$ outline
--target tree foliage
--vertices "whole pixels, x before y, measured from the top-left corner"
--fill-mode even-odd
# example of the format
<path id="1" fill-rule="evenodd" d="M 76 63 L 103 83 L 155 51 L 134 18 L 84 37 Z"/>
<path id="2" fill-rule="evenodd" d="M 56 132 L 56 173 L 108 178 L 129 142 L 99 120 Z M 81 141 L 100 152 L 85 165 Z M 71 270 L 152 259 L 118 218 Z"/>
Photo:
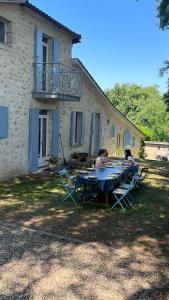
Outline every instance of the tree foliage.
<path id="1" fill-rule="evenodd" d="M 159 27 L 163 30 L 168 29 L 169 27 L 169 0 L 158 0 L 157 10 L 158 12 L 158 17 L 160 22 Z"/>
<path id="2" fill-rule="evenodd" d="M 156 86 L 143 87 L 136 84 L 115 84 L 111 89 L 107 89 L 105 92 L 110 100 L 114 106 L 118 109 L 131 121 L 145 134 L 148 140 L 157 140 L 161 141 L 165 140 L 169 140 L 169 116 L 166 111 L 166 105 Z"/>
<path id="3" fill-rule="evenodd" d="M 158 0 L 158 4 L 157 7 L 159 22 L 159 26 L 162 30 L 169 29 L 169 0 Z M 169 68 L 169 60 L 165 60 L 164 63 L 163 67 L 160 70 L 160 75 L 162 76 L 166 73 L 168 72 Z M 167 108 L 167 112 L 169 112 L 169 82 L 168 85 L 168 91 L 163 95 L 163 99 L 165 103 Z"/>

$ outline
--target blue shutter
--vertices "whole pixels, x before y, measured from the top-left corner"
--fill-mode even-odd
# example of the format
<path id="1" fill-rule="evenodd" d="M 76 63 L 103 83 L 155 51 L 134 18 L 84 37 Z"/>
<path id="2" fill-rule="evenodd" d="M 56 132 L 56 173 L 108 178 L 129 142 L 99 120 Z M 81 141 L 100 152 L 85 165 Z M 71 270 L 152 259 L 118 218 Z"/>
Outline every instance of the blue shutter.
<path id="1" fill-rule="evenodd" d="M 53 42 L 53 91 L 55 92 L 59 92 L 59 70 L 60 64 L 59 66 L 60 60 L 60 43 L 58 39 L 54 39 Z"/>
<path id="2" fill-rule="evenodd" d="M 86 114 L 84 111 L 82 114 L 82 129 L 81 140 L 81 144 L 85 144 L 86 140 Z"/>
<path id="3" fill-rule="evenodd" d="M 99 130 L 99 144 L 98 142 L 99 150 L 101 148 L 104 142 L 103 139 L 104 135 L 103 137 L 103 127 L 104 117 L 104 113 L 100 113 L 100 117 Z"/>
<path id="4" fill-rule="evenodd" d="M 91 126 L 90 141 L 90 154 L 93 154 L 94 152 L 94 144 L 95 140 L 94 142 L 95 130 L 95 113 L 92 113 L 91 116 Z"/>
<path id="5" fill-rule="evenodd" d="M 113 138 L 115 137 L 115 126 L 113 124 L 110 129 L 110 137 Z"/>
<path id="6" fill-rule="evenodd" d="M 52 155 L 56 157 L 58 157 L 59 147 L 59 111 L 57 110 L 53 110 L 52 113 Z"/>
<path id="7" fill-rule="evenodd" d="M 39 112 L 37 108 L 31 108 L 29 112 L 29 171 L 32 172 L 36 171 L 38 167 L 38 152 L 39 134 Z"/>
<path id="8" fill-rule="evenodd" d="M 0 138 L 8 138 L 8 128 L 9 116 L 8 107 L 0 106 Z"/>
<path id="9" fill-rule="evenodd" d="M 75 145 L 76 143 L 76 139 L 75 141 L 76 135 L 76 120 L 77 116 L 76 112 L 71 112 L 71 128 L 70 137 L 70 141 L 71 145 Z"/>
<path id="10" fill-rule="evenodd" d="M 39 92 L 42 91 L 42 77 L 43 71 L 42 73 L 43 67 L 43 63 L 42 65 L 43 59 L 43 55 L 42 38 L 42 32 L 38 30 L 36 30 L 35 33 L 35 92 Z"/>
<path id="11" fill-rule="evenodd" d="M 129 130 L 127 129 L 125 129 L 124 134 L 124 144 L 123 142 L 124 149 L 129 149 L 131 146 L 131 134 Z"/>

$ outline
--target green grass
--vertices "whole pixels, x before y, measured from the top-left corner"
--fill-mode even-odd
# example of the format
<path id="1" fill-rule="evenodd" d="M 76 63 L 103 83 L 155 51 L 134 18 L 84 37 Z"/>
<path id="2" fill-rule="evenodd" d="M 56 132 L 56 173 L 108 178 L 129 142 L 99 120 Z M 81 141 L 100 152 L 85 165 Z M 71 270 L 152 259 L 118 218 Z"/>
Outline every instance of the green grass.
<path id="1" fill-rule="evenodd" d="M 129 247 L 133 249 L 139 249 L 139 251 L 153 251 L 156 255 L 163 256 L 169 255 L 169 247 L 168 243 L 169 237 L 169 222 L 168 218 L 169 214 L 169 163 L 163 162 L 144 161 L 144 165 L 149 166 L 150 170 L 148 177 L 145 181 L 141 188 L 133 192 L 135 201 L 133 207 L 124 214 L 119 207 L 111 211 L 107 208 L 99 205 L 89 205 L 74 207 L 71 202 L 63 203 L 64 192 L 61 186 L 61 182 L 57 176 L 28 176 L 0 183 L 0 218 L 3 220 L 22 224 L 26 226 L 42 229 L 59 234 L 76 237 L 86 241 L 98 242 L 107 245 L 112 244 L 117 247 Z"/>

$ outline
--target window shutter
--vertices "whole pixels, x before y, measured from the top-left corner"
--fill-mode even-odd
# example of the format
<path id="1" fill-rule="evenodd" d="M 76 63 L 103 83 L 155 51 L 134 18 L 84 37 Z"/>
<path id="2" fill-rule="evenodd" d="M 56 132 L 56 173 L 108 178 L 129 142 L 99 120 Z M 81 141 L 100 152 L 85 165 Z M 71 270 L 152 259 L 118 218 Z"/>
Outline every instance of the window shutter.
<path id="1" fill-rule="evenodd" d="M 103 127 L 104 123 L 103 125 L 104 119 L 104 113 L 100 113 L 100 117 L 99 130 L 99 149 L 102 147 L 103 143 Z"/>
<path id="2" fill-rule="evenodd" d="M 8 107 L 0 106 L 0 139 L 3 138 L 8 138 L 8 128 L 9 116 Z"/>
<path id="3" fill-rule="evenodd" d="M 113 138 L 115 137 L 115 126 L 113 124 L 110 129 L 110 137 Z"/>
<path id="4" fill-rule="evenodd" d="M 31 108 L 29 112 L 29 171 L 32 172 L 36 171 L 38 168 L 38 152 L 39 134 L 39 112 L 37 108 Z"/>
<path id="5" fill-rule="evenodd" d="M 81 144 L 85 144 L 86 140 L 86 114 L 84 111 L 82 114 L 82 129 L 81 140 Z"/>
<path id="6" fill-rule="evenodd" d="M 75 139 L 76 135 L 76 119 L 77 117 L 76 112 L 71 112 L 71 126 L 70 139 L 71 145 L 75 145 L 76 143 Z"/>
<path id="7" fill-rule="evenodd" d="M 94 152 L 94 144 L 95 140 L 94 142 L 95 130 L 95 113 L 92 113 L 91 116 L 91 127 L 90 142 L 90 154 L 92 155 Z"/>
<path id="8" fill-rule="evenodd" d="M 58 92 L 59 92 L 59 69 L 60 65 L 59 67 L 60 59 L 60 43 L 58 39 L 54 39 L 53 42 L 53 91 Z"/>
<path id="9" fill-rule="evenodd" d="M 57 110 L 53 110 L 52 113 L 52 155 L 56 157 L 58 156 L 59 148 L 59 111 Z"/>
<path id="10" fill-rule="evenodd" d="M 125 129 L 124 134 L 124 139 L 123 143 L 124 149 L 129 149 L 131 146 L 131 134 L 129 130 L 127 129 Z"/>
<path id="11" fill-rule="evenodd" d="M 43 63 L 42 65 L 43 60 L 43 56 L 42 39 L 42 32 L 38 30 L 36 30 L 35 33 L 35 91 L 38 92 L 42 91 L 42 77 L 43 71 L 42 73 L 43 67 Z"/>

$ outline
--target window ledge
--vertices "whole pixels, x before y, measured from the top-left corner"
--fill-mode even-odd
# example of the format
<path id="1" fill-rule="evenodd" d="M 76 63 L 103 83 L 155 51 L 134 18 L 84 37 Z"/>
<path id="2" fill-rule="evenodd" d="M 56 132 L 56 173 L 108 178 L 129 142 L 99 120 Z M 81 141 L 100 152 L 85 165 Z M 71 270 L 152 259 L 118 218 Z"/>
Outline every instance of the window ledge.
<path id="1" fill-rule="evenodd" d="M 0 43 L 0 49 L 8 51 L 11 51 L 11 47 L 10 46 L 6 44 Z"/>

